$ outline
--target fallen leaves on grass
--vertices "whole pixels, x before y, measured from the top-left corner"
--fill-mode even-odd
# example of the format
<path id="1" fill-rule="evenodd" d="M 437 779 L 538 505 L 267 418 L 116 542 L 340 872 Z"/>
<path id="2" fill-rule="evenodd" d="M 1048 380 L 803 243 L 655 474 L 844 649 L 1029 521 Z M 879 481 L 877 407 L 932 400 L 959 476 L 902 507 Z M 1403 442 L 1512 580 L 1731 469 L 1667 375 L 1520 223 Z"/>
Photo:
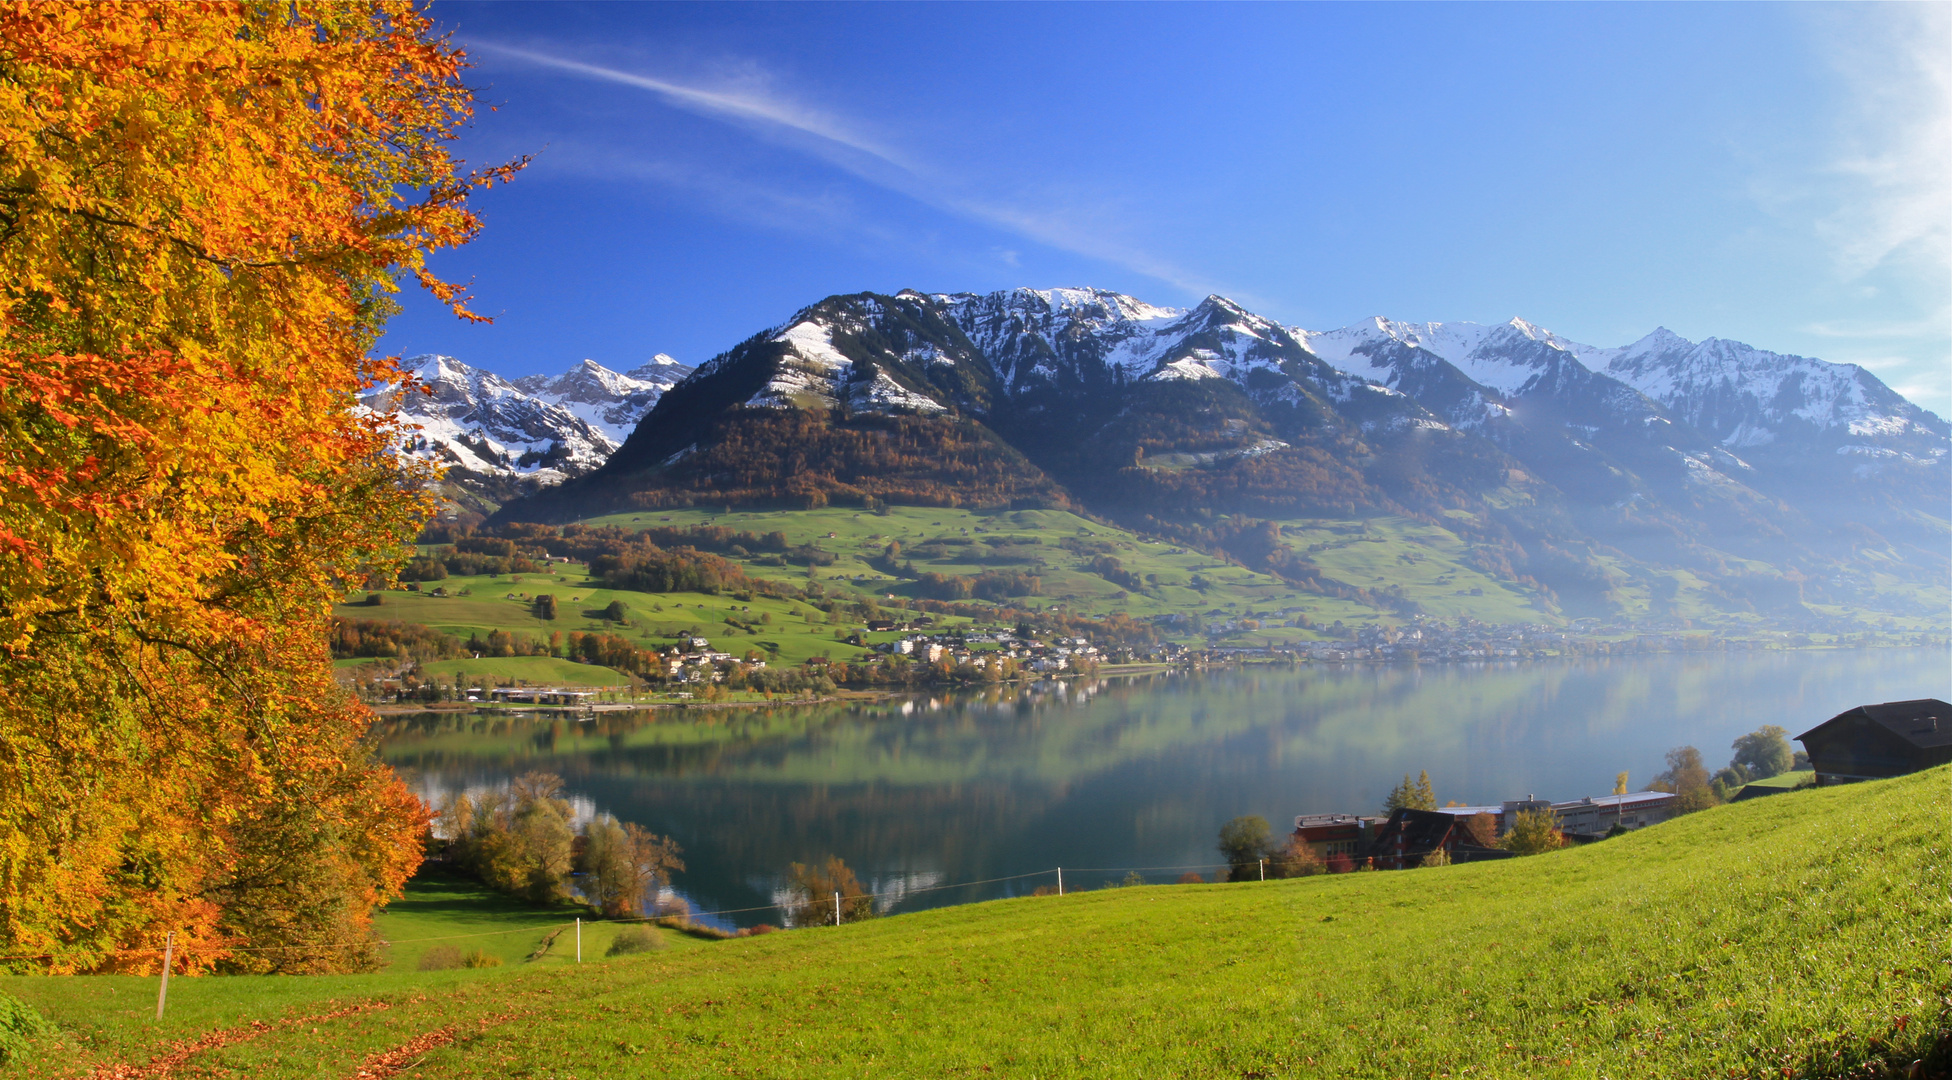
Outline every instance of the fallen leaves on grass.
<path id="1" fill-rule="evenodd" d="M 172 1043 L 168 1052 L 153 1057 L 143 1065 L 116 1063 L 97 1066 L 90 1074 L 90 1080 L 156 1080 L 167 1076 L 191 1057 L 210 1050 L 251 1041 L 275 1031 L 315 1024 L 348 1016 L 390 1008 L 392 1003 L 380 1001 L 357 1004 L 330 1012 L 280 1021 L 275 1024 L 257 1020 L 243 1026 L 213 1030 L 196 1039 Z"/>

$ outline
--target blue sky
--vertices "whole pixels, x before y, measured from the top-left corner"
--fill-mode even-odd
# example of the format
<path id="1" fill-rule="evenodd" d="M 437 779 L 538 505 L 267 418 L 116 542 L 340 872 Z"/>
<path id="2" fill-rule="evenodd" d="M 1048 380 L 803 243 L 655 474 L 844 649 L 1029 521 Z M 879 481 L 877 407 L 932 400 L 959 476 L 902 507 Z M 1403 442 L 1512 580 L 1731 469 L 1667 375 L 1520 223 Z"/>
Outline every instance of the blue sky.
<path id="1" fill-rule="evenodd" d="M 483 107 L 461 150 L 478 163 L 537 155 L 516 182 L 479 198 L 484 237 L 433 264 L 445 277 L 469 280 L 493 326 L 464 326 L 413 294 L 381 345 L 391 353 L 443 352 L 510 376 L 561 370 L 586 357 L 623 370 L 661 351 L 695 364 L 831 293 L 1099 285 L 1174 306 L 1217 292 L 1290 324 L 1324 330 L 1378 314 L 1404 320 L 1529 320 L 1594 346 L 1622 345 L 1657 327 L 1864 365 L 1942 416 L 1952 411 L 1952 21 L 1945 6 L 1253 4 L 438 4 L 433 15 L 470 53 Z"/>

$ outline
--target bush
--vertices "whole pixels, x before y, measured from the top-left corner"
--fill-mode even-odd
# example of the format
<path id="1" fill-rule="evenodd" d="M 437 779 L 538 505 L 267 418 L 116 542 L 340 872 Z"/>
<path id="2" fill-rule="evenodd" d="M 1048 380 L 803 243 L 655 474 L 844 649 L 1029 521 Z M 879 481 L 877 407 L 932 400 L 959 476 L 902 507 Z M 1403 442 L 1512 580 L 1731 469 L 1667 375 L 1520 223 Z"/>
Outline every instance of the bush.
<path id="1" fill-rule="evenodd" d="M 1419 867 L 1442 867 L 1451 865 L 1451 860 L 1448 852 L 1440 847 L 1426 854 L 1419 863 Z"/>
<path id="2" fill-rule="evenodd" d="M 484 969 L 502 966 L 503 962 L 501 958 L 478 948 L 464 955 L 460 961 L 462 968 L 475 969 Z"/>
<path id="3" fill-rule="evenodd" d="M 636 954 L 653 951 L 663 948 L 666 944 L 662 936 L 652 927 L 642 924 L 633 924 L 626 926 L 619 931 L 605 952 L 605 957 Z"/>
<path id="4" fill-rule="evenodd" d="M 27 1039 L 32 1037 L 53 1034 L 55 1028 L 32 1008 L 8 995 L 0 994 L 0 1067 L 21 1056 L 28 1048 Z"/>
<path id="5" fill-rule="evenodd" d="M 1204 878 L 1199 873 L 1193 872 L 1187 872 L 1177 879 L 1177 884 L 1201 884 L 1206 883 Z"/>
<path id="6" fill-rule="evenodd" d="M 741 931 L 739 936 L 760 936 L 776 932 L 780 929 L 770 924 L 761 923 Z"/>
<path id="7" fill-rule="evenodd" d="M 429 949 L 422 955 L 417 968 L 422 971 L 437 971 L 458 969 L 464 965 L 464 955 L 458 947 L 450 945 L 439 945 Z"/>

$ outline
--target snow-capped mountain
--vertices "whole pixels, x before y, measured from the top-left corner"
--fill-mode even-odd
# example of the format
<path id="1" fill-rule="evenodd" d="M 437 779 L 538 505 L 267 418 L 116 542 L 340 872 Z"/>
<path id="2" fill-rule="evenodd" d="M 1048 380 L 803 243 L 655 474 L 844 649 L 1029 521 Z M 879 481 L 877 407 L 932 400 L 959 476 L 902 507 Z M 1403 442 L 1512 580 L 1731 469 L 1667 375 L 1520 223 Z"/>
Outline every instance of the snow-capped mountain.
<path id="1" fill-rule="evenodd" d="M 610 438 L 611 450 L 620 445 L 666 390 L 691 373 L 692 369 L 665 354 L 658 354 L 645 364 L 621 375 L 587 358 L 565 373 L 557 376 L 535 375 L 516 380 L 514 385 L 524 392 L 573 413 Z"/>
<path id="2" fill-rule="evenodd" d="M 1942 571 L 1949 427 L 1861 370 L 1717 341 L 1691 343 L 1662 331 L 1620 349 L 1587 346 L 1520 319 L 1494 325 L 1369 321 L 1331 331 L 1288 327 L 1214 295 L 1189 308 L 1168 308 L 1098 289 L 1017 289 L 984 294 L 863 294 L 829 297 L 724 352 L 669 386 L 602 468 L 503 507 L 500 520 L 565 521 L 628 508 L 699 505 L 864 505 L 1079 506 L 1153 530 L 1204 530 L 1303 584 L 1311 580 L 1308 559 L 1281 547 L 1279 521 L 1399 515 L 1443 523 L 1486 564 L 1597 613 L 1628 580 L 1683 566 L 1732 603 L 1796 604 L 1801 582 L 1823 578 L 1839 591 L 1871 578 L 1841 569 L 1863 549 L 1927 575 Z M 584 397 L 620 400 L 630 378 L 593 369 L 524 383 L 560 410 Z M 1796 576 L 1755 578 L 1758 564 L 1798 568 Z"/>
<path id="3" fill-rule="evenodd" d="M 1718 338 L 1695 343 L 1662 328 L 1625 347 L 1600 348 L 1571 341 L 1519 319 L 1493 326 L 1468 323 L 1408 324 L 1377 318 L 1332 332 L 1297 331 L 1313 351 L 1338 367 L 1401 390 L 1461 427 L 1481 430 L 1524 457 L 1564 466 L 1567 454 L 1538 444 L 1537 436 L 1555 426 L 1572 435 L 1575 455 L 1599 444 L 1632 460 L 1645 475 L 1658 475 L 1660 456 L 1669 455 L 1689 484 L 1726 490 L 1731 482 L 1811 507 L 1834 504 L 1837 485 L 1874 479 L 1890 471 L 1944 463 L 1952 430 L 1943 419 L 1911 403 L 1861 367 L 1781 354 Z M 1535 452 L 1526 455 L 1502 428 L 1528 421 Z"/>
<path id="4" fill-rule="evenodd" d="M 1712 338 L 1695 344 L 1663 328 L 1623 348 L 1593 351 L 1592 364 L 1667 406 L 1676 416 L 1739 453 L 1773 445 L 1821 441 L 1834 453 L 1944 454 L 1945 422 L 1905 399 L 1861 367 L 1762 350 L 1741 343 Z"/>
<path id="5" fill-rule="evenodd" d="M 367 399 L 370 405 L 396 404 L 402 417 L 416 428 L 406 450 L 447 464 L 450 486 L 499 497 L 540 484 L 554 484 L 600 467 L 667 388 L 691 370 L 663 355 L 627 374 L 617 374 L 587 359 L 559 377 L 535 376 L 513 382 L 445 355 L 430 354 L 408 358 L 406 366 L 427 393 L 388 391 Z"/>

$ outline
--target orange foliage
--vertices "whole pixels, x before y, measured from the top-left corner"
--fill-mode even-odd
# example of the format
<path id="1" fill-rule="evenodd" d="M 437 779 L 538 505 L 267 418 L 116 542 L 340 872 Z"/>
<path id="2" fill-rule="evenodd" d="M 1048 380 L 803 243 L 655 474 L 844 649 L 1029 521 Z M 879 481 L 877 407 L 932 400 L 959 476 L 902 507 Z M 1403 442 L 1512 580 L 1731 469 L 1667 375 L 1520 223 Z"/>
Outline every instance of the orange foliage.
<path id="1" fill-rule="evenodd" d="M 358 409 L 359 391 L 400 376 L 394 363 L 367 357 L 403 272 L 469 319 L 458 289 L 427 274 L 424 253 L 467 241 L 479 227 L 464 203 L 471 188 L 510 176 L 515 166 L 463 177 L 446 149 L 472 102 L 458 78 L 463 60 L 406 1 L 360 3 L 12 4 L 0 10 L 0 954 L 41 954 L 20 970 L 153 970 L 168 932 L 186 969 L 333 970 L 370 962 L 369 915 L 415 868 L 427 811 L 361 741 L 370 715 L 334 688 L 323 637 L 333 595 L 397 558 L 427 512 L 425 480 L 395 456 L 396 421 Z"/>

